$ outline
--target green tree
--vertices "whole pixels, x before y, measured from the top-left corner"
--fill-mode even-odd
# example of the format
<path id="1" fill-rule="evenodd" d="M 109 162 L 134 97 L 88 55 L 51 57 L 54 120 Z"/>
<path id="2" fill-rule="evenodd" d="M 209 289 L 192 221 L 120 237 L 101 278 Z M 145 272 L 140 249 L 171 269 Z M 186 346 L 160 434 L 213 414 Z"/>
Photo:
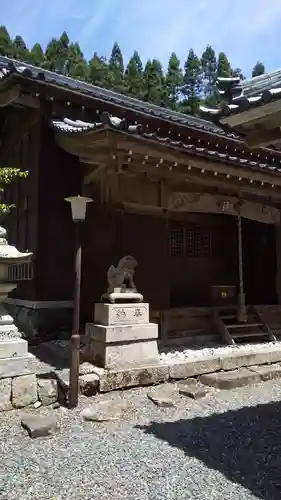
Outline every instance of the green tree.
<path id="1" fill-rule="evenodd" d="M 52 38 L 48 44 L 47 45 L 45 53 L 44 68 L 45 68 L 52 71 L 59 71 L 61 65 L 59 60 L 60 58 L 60 46 L 59 42 L 56 38 Z"/>
<path id="2" fill-rule="evenodd" d="M 206 48 L 202 54 L 201 58 L 202 76 L 203 92 L 206 99 L 213 98 L 213 88 L 217 74 L 217 60 L 215 52 L 211 45 L 207 45 Z"/>
<path id="3" fill-rule="evenodd" d="M 254 77 L 262 75 L 265 73 L 265 67 L 263 63 L 259 61 L 258 61 L 255 65 L 252 71 L 252 77 Z"/>
<path id="4" fill-rule="evenodd" d="M 46 49 L 45 56 L 44 67 L 50 70 L 55 72 L 64 73 L 68 71 L 69 42 L 68 34 L 64 31 L 59 39 L 53 38 L 48 44 Z"/>
<path id="5" fill-rule="evenodd" d="M 125 75 L 125 90 L 128 95 L 141 99 L 143 98 L 144 90 L 144 83 L 143 66 L 139 55 L 136 50 L 133 55 L 130 59 L 126 68 Z"/>
<path id="6" fill-rule="evenodd" d="M 150 60 L 147 61 L 144 71 L 144 92 L 143 99 L 148 102 L 158 105 L 163 105 L 165 102 L 165 97 L 164 76 L 162 66 L 158 60 L 154 59 L 152 61 Z"/>
<path id="7" fill-rule="evenodd" d="M 176 110 L 178 106 L 179 94 L 181 88 L 183 83 L 183 75 L 182 70 L 180 66 L 180 61 L 174 52 L 173 52 L 170 57 L 168 65 L 168 68 L 165 80 L 166 100 L 167 107 L 172 108 L 170 109 Z"/>
<path id="8" fill-rule="evenodd" d="M 33 47 L 31 49 L 29 55 L 29 59 L 30 63 L 36 66 L 38 66 L 40 67 L 44 65 L 45 58 L 44 53 L 40 44 L 39 43 L 35 43 Z"/>
<path id="9" fill-rule="evenodd" d="M 108 85 L 111 89 L 121 93 L 125 91 L 124 72 L 124 67 L 123 56 L 120 48 L 117 42 L 115 42 L 112 49 L 111 55 L 109 59 L 108 70 Z"/>
<path id="10" fill-rule="evenodd" d="M 27 177 L 28 173 L 28 171 L 21 171 L 20 169 L 16 168 L 4 167 L 0 167 L 0 215 L 4 215 L 9 213 L 14 206 L 15 205 L 7 205 L 4 201 L 3 197 L 5 189 L 5 187 L 17 178 L 23 178 Z"/>
<path id="11" fill-rule="evenodd" d="M 1 25 L 0 28 L 0 55 L 3 56 L 12 57 L 13 53 L 13 45 L 11 39 L 7 30 L 5 26 Z"/>
<path id="12" fill-rule="evenodd" d="M 233 76 L 233 71 L 231 67 L 231 65 L 225 53 L 221 52 L 220 52 L 218 56 L 217 76 L 220 77 L 229 77 Z"/>
<path id="13" fill-rule="evenodd" d="M 241 69 L 239 68 L 234 68 L 232 71 L 232 76 L 237 77 L 238 77 L 242 80 L 246 79 L 245 78 L 245 76 L 243 74 Z"/>
<path id="14" fill-rule="evenodd" d="M 108 81 L 108 66 L 105 58 L 101 57 L 98 56 L 96 52 L 94 54 L 90 61 L 89 60 L 88 69 L 88 79 L 92 84 L 103 87 L 107 87 Z"/>
<path id="15" fill-rule="evenodd" d="M 65 71 L 72 77 L 81 80 L 88 80 L 88 65 L 85 59 L 82 51 L 78 43 L 70 43 L 68 49 L 68 56 L 67 60 L 65 64 Z"/>
<path id="16" fill-rule="evenodd" d="M 193 114 L 194 115 L 198 113 L 200 103 L 202 95 L 202 74 L 201 61 L 195 53 L 193 49 L 190 49 L 187 59 L 184 66 L 184 70 L 185 70 L 183 79 L 184 83 L 182 89 L 182 93 L 184 97 L 182 104 L 182 108 L 184 112 Z"/>
<path id="17" fill-rule="evenodd" d="M 14 39 L 12 43 L 13 49 L 13 58 L 24 62 L 28 62 L 29 60 L 29 52 L 23 39 L 21 36 L 17 35 Z"/>

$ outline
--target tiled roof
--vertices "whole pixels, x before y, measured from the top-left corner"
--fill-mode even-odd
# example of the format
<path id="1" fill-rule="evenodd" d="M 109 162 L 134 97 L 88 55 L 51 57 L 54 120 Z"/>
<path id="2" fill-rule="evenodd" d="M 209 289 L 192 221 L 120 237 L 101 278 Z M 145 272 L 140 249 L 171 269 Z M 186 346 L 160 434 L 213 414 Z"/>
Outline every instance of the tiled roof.
<path id="1" fill-rule="evenodd" d="M 81 81 L 56 73 L 8 58 L 0 56 L 0 80 L 4 80 L 9 78 L 18 76 L 39 81 L 44 82 L 57 87 L 64 87 L 66 90 L 78 92 L 86 96 L 93 97 L 108 103 L 114 104 L 118 106 L 134 110 L 137 112 L 175 123 L 181 126 L 185 126 L 238 140 L 240 139 L 238 135 L 232 132 L 227 132 L 221 127 L 207 120 L 167 109 L 127 96 Z"/>
<path id="2" fill-rule="evenodd" d="M 275 173 L 281 173 L 281 161 L 274 165 L 251 160 L 240 156 L 235 156 L 231 154 L 225 153 L 205 147 L 199 147 L 194 144 L 173 140 L 168 137 L 162 137 L 155 133 L 145 132 L 145 128 L 141 124 L 131 125 L 125 120 L 111 116 L 107 113 L 102 113 L 99 117 L 99 121 L 89 123 L 78 120 L 74 121 L 67 118 L 60 120 L 51 120 L 51 126 L 60 133 L 71 134 L 79 134 L 86 135 L 92 132 L 104 129 L 109 127 L 120 132 L 128 132 L 133 135 L 139 136 L 140 135 L 145 138 L 159 143 L 168 146 L 174 147 L 192 155 L 199 156 L 212 160 L 234 165 Z"/>
<path id="3" fill-rule="evenodd" d="M 219 119 L 234 114 L 246 111 L 260 106 L 281 98 L 281 69 L 273 73 L 256 77 L 249 80 L 243 81 L 236 77 L 232 78 L 217 78 L 217 91 L 227 103 L 217 108 L 209 108 L 204 106 L 200 106 L 200 110 L 203 115 Z"/>
<path id="4" fill-rule="evenodd" d="M 114 105 L 124 109 L 132 110 L 143 115 L 161 119 L 167 122 L 174 123 L 179 126 L 192 128 L 196 130 L 205 131 L 212 134 L 224 136 L 226 140 L 230 138 L 240 142 L 242 137 L 217 124 L 207 120 L 173 111 L 130 97 L 78 80 L 1 56 L 0 57 L 0 85 L 6 85 L 11 80 L 25 79 L 45 83 L 55 88 L 59 87 L 72 92 L 98 99 L 105 103 Z M 140 134 L 149 139 L 187 151 L 191 154 L 198 155 L 236 165 L 242 165 L 253 168 L 278 172 L 279 158 L 273 165 L 253 161 L 216 150 L 196 146 L 195 144 L 189 144 L 173 140 L 169 137 L 161 137 L 155 133 L 148 133 L 142 124 L 133 125 L 126 120 L 116 117 L 112 117 L 107 113 L 102 113 L 97 120 L 90 123 L 70 120 L 66 118 L 62 120 L 52 120 L 51 124 L 58 131 L 66 133 L 89 133 L 104 126 L 110 126 L 120 131 L 136 134 Z M 235 83 L 237 88 L 239 82 L 236 77 Z"/>
<path id="5" fill-rule="evenodd" d="M 90 123 L 79 120 L 76 121 L 66 118 L 62 120 L 51 120 L 52 127 L 58 131 L 74 134 L 79 133 L 85 133 L 103 128 L 106 125 L 121 131 L 126 131 L 130 133 L 138 133 L 140 134 L 144 132 L 144 126 L 140 124 L 132 125 L 127 120 L 117 117 L 113 117 L 106 113 L 102 113 L 99 117 L 99 121 Z"/>

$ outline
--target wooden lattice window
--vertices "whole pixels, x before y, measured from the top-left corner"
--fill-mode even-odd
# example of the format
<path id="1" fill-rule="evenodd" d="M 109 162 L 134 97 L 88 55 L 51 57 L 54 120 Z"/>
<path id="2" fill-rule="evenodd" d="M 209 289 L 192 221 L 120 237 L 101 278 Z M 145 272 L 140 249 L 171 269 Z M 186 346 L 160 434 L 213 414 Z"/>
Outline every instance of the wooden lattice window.
<path id="1" fill-rule="evenodd" d="M 211 234 L 209 230 L 205 228 L 199 227 L 180 227 L 176 228 L 173 228 L 170 233 L 170 239 L 169 243 L 170 249 L 170 256 L 176 258 L 190 257 L 195 258 L 205 258 L 210 257 L 212 251 L 211 238 Z"/>
<path id="2" fill-rule="evenodd" d="M 169 240 L 169 252 L 171 257 L 174 257 L 181 258 L 185 256 L 185 245 L 186 247 L 185 241 L 186 237 L 185 232 L 185 228 L 181 227 L 177 227 L 179 228 L 174 228 L 170 231 Z"/>

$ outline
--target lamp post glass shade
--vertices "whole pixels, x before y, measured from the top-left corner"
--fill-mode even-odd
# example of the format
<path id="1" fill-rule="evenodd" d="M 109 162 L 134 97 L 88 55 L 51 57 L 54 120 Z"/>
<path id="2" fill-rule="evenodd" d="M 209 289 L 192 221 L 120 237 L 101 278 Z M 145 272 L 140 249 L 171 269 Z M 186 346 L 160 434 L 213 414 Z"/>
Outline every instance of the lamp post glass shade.
<path id="1" fill-rule="evenodd" d="M 72 216 L 73 221 L 84 221 L 86 216 L 86 211 L 87 203 L 94 201 L 90 198 L 78 195 L 79 196 L 74 196 L 65 198 L 65 202 L 66 201 L 70 202 L 71 206 Z"/>

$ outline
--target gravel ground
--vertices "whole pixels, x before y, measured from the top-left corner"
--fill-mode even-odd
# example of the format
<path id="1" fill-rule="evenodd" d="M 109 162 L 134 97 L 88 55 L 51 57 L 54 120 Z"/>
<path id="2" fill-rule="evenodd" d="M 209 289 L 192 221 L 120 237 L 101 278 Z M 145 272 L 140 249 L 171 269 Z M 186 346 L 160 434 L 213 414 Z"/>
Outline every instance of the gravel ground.
<path id="1" fill-rule="evenodd" d="M 247 354 L 261 350 L 281 350 L 281 341 L 279 335 L 276 342 L 253 343 L 238 345 L 228 345 L 212 342 L 205 346 L 204 347 L 197 345 L 187 347 L 181 346 L 174 346 L 170 345 L 165 347 L 159 345 L 160 360 L 165 363 L 176 360 L 181 361 L 187 360 L 189 361 L 193 361 L 212 356 L 218 356 L 240 354 Z M 60 358 L 62 365 L 64 360 L 68 360 L 70 356 L 70 350 L 71 344 L 69 340 L 58 340 L 56 341 L 52 341 L 46 344 L 42 344 L 34 349 L 34 353 L 43 360 L 46 359 L 46 348 L 52 351 L 48 354 Z M 82 361 L 84 359 L 87 348 L 87 342 L 85 337 L 81 335 L 81 347 L 80 352 Z M 42 356 L 40 356 L 40 352 L 42 352 Z"/>
<path id="2" fill-rule="evenodd" d="M 162 348 L 160 352 L 160 359 L 164 362 L 168 362 L 172 360 L 184 361 L 182 360 L 192 361 L 211 356 L 219 356 L 241 354 L 239 355 L 252 353 L 261 350 L 281 350 L 281 341 L 278 340 L 274 342 L 253 343 L 238 345 L 226 345 L 211 343 L 208 347 L 197 346 L 187 347 L 189 348 L 181 347 L 170 347 Z"/>
<path id="3" fill-rule="evenodd" d="M 226 499 L 239 500 L 262 499 L 281 500 L 281 384 L 271 381 L 255 386 L 228 391 L 214 391 L 203 399 L 197 401 L 178 397 L 174 408 L 157 408 L 146 396 L 148 389 L 144 388 L 81 399 L 79 408 L 74 410 L 44 408 L 3 413 L 0 420 L 0 454 L 1 458 L 0 479 L 0 498 L 4 500 L 62 500 L 104 500 L 188 500 L 222 500 Z M 126 403 L 128 411 L 121 421 L 103 423 L 82 421 L 81 410 L 97 401 L 109 399 L 115 402 L 121 401 Z M 43 415 L 56 414 L 61 424 L 61 432 L 50 438 L 30 439 L 20 425 L 20 418 L 28 413 Z"/>

